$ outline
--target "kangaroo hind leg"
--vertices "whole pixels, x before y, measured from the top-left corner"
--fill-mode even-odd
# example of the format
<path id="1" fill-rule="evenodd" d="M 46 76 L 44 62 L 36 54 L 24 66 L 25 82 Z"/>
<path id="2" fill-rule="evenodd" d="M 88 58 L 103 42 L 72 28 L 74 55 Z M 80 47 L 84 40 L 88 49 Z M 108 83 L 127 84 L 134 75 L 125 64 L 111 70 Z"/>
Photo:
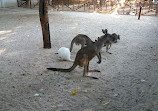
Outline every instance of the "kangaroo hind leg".
<path id="1" fill-rule="evenodd" d="M 106 52 L 110 54 L 113 54 L 107 51 L 110 49 L 111 45 L 112 44 L 107 44 L 106 47 Z"/>
<path id="2" fill-rule="evenodd" d="M 85 54 L 84 54 L 82 59 L 81 62 L 82 66 L 84 66 L 83 75 L 83 76 L 87 76 L 88 74 L 89 67 L 89 63 L 88 56 Z"/>

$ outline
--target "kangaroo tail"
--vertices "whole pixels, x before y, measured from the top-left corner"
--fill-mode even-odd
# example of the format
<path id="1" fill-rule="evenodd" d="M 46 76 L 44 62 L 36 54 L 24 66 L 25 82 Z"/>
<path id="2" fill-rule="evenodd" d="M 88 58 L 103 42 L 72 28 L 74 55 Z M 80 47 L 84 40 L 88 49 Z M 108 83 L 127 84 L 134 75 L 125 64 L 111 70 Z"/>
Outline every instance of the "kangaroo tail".
<path id="1" fill-rule="evenodd" d="M 71 52 L 73 48 L 74 40 L 74 38 L 71 42 L 70 51 Z"/>
<path id="2" fill-rule="evenodd" d="M 118 35 L 118 39 L 120 40 L 120 35 Z"/>
<path id="3" fill-rule="evenodd" d="M 48 70 L 57 71 L 66 72 L 70 72 L 76 68 L 77 64 L 73 64 L 73 66 L 67 69 L 59 68 L 47 68 Z"/>

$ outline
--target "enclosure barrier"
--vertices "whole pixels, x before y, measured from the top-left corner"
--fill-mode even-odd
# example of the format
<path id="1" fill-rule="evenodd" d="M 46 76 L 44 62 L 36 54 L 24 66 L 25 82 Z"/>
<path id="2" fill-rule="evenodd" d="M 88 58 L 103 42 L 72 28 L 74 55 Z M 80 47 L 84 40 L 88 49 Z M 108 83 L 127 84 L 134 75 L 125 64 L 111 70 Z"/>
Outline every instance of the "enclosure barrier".
<path id="1" fill-rule="evenodd" d="M 129 1 L 123 0 L 48 0 L 49 4 L 53 10 L 60 11 L 71 11 L 88 12 L 92 12 L 105 13 L 112 14 L 110 13 L 124 14 L 129 15 L 127 14 L 133 15 L 137 15 L 139 10 L 140 6 L 142 7 L 141 15 L 158 15 L 158 1 L 153 2 L 151 1 L 143 1 L 139 2 L 138 0 L 127 0 Z M 18 6 L 30 6 L 31 8 L 38 7 L 38 4 L 39 0 L 17 0 L 18 2 Z"/>

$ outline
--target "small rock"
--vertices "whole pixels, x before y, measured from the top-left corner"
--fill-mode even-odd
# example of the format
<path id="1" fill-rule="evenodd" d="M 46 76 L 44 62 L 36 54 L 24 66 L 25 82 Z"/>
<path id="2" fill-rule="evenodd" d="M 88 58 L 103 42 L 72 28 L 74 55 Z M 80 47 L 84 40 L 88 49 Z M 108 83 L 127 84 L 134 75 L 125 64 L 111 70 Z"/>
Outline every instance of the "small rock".
<path id="1" fill-rule="evenodd" d="M 63 104 L 58 104 L 57 107 L 63 107 Z"/>
<path id="2" fill-rule="evenodd" d="M 142 79 L 141 82 L 145 82 L 147 81 Z"/>
<path id="3" fill-rule="evenodd" d="M 36 97 L 41 95 L 37 93 L 33 95 L 36 96 Z"/>
<path id="4" fill-rule="evenodd" d="M 53 104 L 52 108 L 55 109 L 58 107 L 54 105 Z"/>
<path id="5" fill-rule="evenodd" d="M 43 91 L 45 89 L 41 89 L 38 91 Z"/>
<path id="6" fill-rule="evenodd" d="M 116 97 L 120 94 L 115 94 L 112 96 Z"/>

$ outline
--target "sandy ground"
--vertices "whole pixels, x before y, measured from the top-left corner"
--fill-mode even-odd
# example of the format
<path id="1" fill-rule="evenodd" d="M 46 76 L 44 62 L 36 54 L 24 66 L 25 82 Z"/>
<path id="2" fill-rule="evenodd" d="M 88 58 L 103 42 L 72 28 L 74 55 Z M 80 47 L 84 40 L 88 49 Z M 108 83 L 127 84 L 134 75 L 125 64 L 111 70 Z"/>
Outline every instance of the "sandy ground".
<path id="1" fill-rule="evenodd" d="M 110 15 L 93 13 L 71 12 L 55 12 L 49 9 L 49 18 L 50 30 L 52 45 L 52 49 L 43 49 L 43 42 L 41 30 L 38 13 L 38 10 L 34 9 L 16 8 L 18 9 L 0 9 L 0 111 L 158 111 L 158 17 L 154 16 L 141 16 L 141 20 L 137 20 L 137 16 L 123 15 Z M 105 29 L 106 27 L 110 33 L 115 33 L 120 34 L 121 40 L 117 43 L 112 45 L 110 51 L 112 55 L 106 53 L 104 47 L 102 51 L 102 62 L 99 66 L 96 62 L 98 61 L 96 57 L 90 62 L 90 69 L 100 69 L 102 73 L 91 73 L 91 75 L 99 78 L 98 80 L 82 77 L 83 69 L 78 67 L 70 73 L 47 71 L 46 67 L 62 67 L 69 68 L 72 64 L 72 62 L 63 61 L 59 61 L 58 57 L 55 53 L 61 46 L 70 47 L 70 41 L 79 33 L 88 35 L 93 40 L 102 35 L 101 29 Z M 74 46 L 71 58 L 74 59 L 77 52 L 80 48 L 80 46 Z M 75 95 L 71 95 L 74 90 L 78 91 Z"/>

